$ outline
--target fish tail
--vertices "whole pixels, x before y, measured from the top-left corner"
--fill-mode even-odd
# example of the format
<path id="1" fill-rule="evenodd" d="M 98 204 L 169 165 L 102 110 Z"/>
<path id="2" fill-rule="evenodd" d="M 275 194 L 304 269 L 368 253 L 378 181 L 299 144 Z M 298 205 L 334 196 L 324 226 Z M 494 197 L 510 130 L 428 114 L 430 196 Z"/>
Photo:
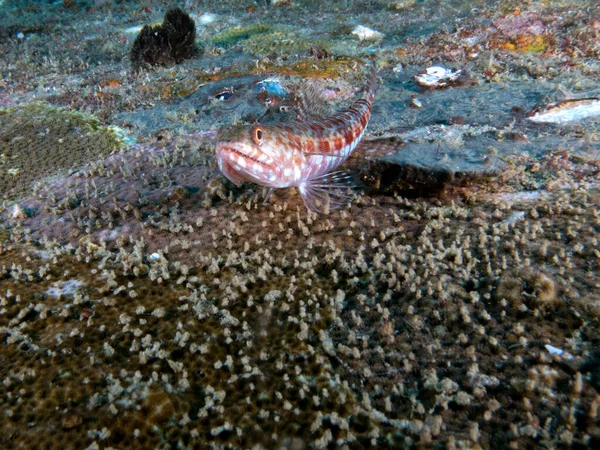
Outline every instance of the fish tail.
<path id="1" fill-rule="evenodd" d="M 372 101 L 375 95 L 375 93 L 379 84 L 378 73 L 376 61 L 373 58 L 371 61 L 371 70 L 365 87 L 365 91 L 366 91 L 370 101 Z"/>

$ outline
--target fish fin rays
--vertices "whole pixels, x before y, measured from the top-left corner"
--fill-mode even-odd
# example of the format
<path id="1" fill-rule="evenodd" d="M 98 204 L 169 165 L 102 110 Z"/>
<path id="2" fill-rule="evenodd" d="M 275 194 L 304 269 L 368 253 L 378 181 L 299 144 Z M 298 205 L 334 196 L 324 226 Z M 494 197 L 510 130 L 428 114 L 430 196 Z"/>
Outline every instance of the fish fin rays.
<path id="1" fill-rule="evenodd" d="M 269 199 L 272 194 L 276 189 L 277 188 L 270 188 L 266 195 L 264 199 L 263 204 L 267 204 L 269 201 Z"/>
<path id="2" fill-rule="evenodd" d="M 314 83 L 310 83 L 298 94 L 295 108 L 297 116 L 296 120 L 304 122 L 309 121 L 318 120 L 332 115 L 332 111 L 325 98 Z"/>
<path id="3" fill-rule="evenodd" d="M 365 91 L 371 96 L 371 102 L 374 95 L 376 91 L 379 84 L 378 72 L 377 65 L 374 59 L 371 62 L 371 66 L 368 79 L 365 87 Z"/>
<path id="4" fill-rule="evenodd" d="M 322 156 L 334 158 L 347 158 L 347 155 L 338 154 L 334 154 L 330 152 L 318 152 L 313 151 L 309 152 L 304 152 L 304 155 L 309 156 Z"/>
<path id="5" fill-rule="evenodd" d="M 301 196 L 306 207 L 311 211 L 322 214 L 328 214 L 331 210 L 340 208 L 346 204 L 352 198 L 353 194 L 352 190 L 356 188 L 357 184 L 354 175 L 347 171 L 334 171 L 311 179 L 301 183 L 298 187 Z"/>

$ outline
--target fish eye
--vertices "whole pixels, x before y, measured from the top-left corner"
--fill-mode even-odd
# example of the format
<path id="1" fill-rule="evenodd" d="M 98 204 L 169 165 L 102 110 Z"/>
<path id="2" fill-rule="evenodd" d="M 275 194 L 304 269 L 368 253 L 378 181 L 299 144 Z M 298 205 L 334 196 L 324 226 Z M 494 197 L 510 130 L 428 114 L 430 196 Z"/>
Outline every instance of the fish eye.
<path id="1" fill-rule="evenodd" d="M 256 128 L 254 132 L 255 141 L 259 144 L 262 140 L 263 136 L 263 132 L 260 128 Z"/>
<path id="2" fill-rule="evenodd" d="M 214 95 L 215 98 L 221 101 L 225 101 L 230 99 L 234 94 L 235 90 L 232 88 L 227 88 L 223 90 L 218 92 Z"/>

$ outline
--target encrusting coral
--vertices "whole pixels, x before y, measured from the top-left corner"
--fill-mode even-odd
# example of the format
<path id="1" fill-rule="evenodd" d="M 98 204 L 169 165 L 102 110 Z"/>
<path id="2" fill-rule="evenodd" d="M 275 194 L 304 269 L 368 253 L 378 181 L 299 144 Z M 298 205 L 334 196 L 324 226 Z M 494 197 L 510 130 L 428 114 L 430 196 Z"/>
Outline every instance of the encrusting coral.
<path id="1" fill-rule="evenodd" d="M 312 445 L 316 447 L 381 445 L 407 447 L 435 442 L 488 446 L 494 440 L 508 446 L 518 440 L 496 424 L 515 424 L 521 431 L 518 442 L 536 443 L 541 435 L 567 442 L 574 436 L 589 441 L 598 431 L 592 419 L 599 404 L 596 389 L 585 381 L 600 314 L 585 296 L 586 286 L 599 283 L 597 274 L 580 275 L 589 264 L 598 264 L 595 195 L 573 191 L 551 203 L 519 204 L 498 197 L 467 208 L 461 201 L 430 202 L 394 197 L 358 197 L 350 207 L 321 218 L 306 214 L 298 197 L 282 192 L 267 206 L 256 188 L 231 191 L 208 170 L 198 180 L 200 147 L 192 150 L 180 138 L 179 143 L 149 152 L 121 153 L 37 194 L 37 215 L 16 219 L 0 248 L 0 326 L 5 361 L 0 389 L 6 441 L 50 446 L 47 430 L 60 428 L 76 445 L 151 446 L 182 440 L 188 446 L 234 447 Z M 565 252 L 555 234 L 567 236 L 574 252 Z M 547 351 L 547 344 L 572 356 L 562 358 Z M 576 409 L 591 419 L 578 427 Z M 189 184 L 202 186 L 196 193 L 184 188 Z M 556 416 L 548 401 L 566 413 Z"/>
<path id="2" fill-rule="evenodd" d="M 98 9 L 65 8 L 60 2 L 17 2 L 24 7 L 13 13 L 4 1 L 11 23 L 0 17 L 1 80 L 0 183 L 13 177 L 28 188 L 9 192 L 0 204 L 0 448 L 155 448 L 513 448 L 597 448 L 600 441 L 600 360 L 596 346 L 600 339 L 600 207 L 597 120 L 564 126 L 538 125 L 511 112 L 530 109 L 549 89 L 572 79 L 575 94 L 597 96 L 598 65 L 588 59 L 598 54 L 597 2 L 582 0 L 580 9 L 563 2 L 536 2 L 536 9 L 553 41 L 542 51 L 524 46 L 516 51 L 496 43 L 514 42 L 507 32 L 523 24 L 537 34 L 536 16 L 505 11 L 506 2 L 432 2 L 348 2 L 348 12 L 333 2 L 238 2 L 188 3 L 203 40 L 229 29 L 205 60 L 131 76 L 121 63 L 131 44 L 127 37 L 132 19 L 153 14 L 165 2 L 113 2 Z M 401 152 L 429 148 L 446 170 L 434 174 L 443 184 L 440 192 L 421 194 L 421 185 L 432 186 L 424 165 L 398 180 L 399 159 L 372 178 L 372 190 L 358 194 L 347 207 L 318 217 L 307 213 L 295 191 L 276 192 L 264 205 L 265 190 L 249 183 L 237 188 L 220 177 L 201 117 L 231 121 L 231 106 L 266 98 L 265 79 L 290 90 L 308 76 L 335 106 L 353 96 L 363 62 L 354 57 L 375 51 L 383 80 L 369 128 L 369 142 L 404 136 Z M 109 151 L 110 138 L 95 152 L 106 129 L 64 113 L 60 125 L 25 112 L 32 99 L 87 113 L 125 129 L 123 111 L 165 109 L 165 120 L 127 129 L 138 141 L 119 152 Z M 417 88 L 412 76 L 428 66 L 440 64 L 467 70 L 480 84 L 419 92 L 412 109 L 408 105 Z M 21 136 L 66 162 L 28 191 L 42 161 Z M 465 177 L 453 162 L 473 162 L 471 148 L 486 152 L 473 169 L 479 174 L 502 159 L 502 174 L 490 179 Z M 384 34 L 383 41 L 347 40 L 356 19 Z M 303 31 L 288 42 L 274 30 L 251 26 L 264 19 Z M 31 163 L 17 171 L 15 150 L 31 152 Z M 351 50 L 351 58 L 339 58 L 340 41 Z M 324 41 L 330 44 L 312 56 L 310 47 Z M 448 185 L 442 175 L 451 173 L 461 183 Z M 9 117 L 16 133 L 3 135 Z M 85 156 L 75 168 L 68 156 Z M 459 26 L 447 28 L 448 13 Z M 266 52 L 276 38 L 282 46 Z M 66 156 L 61 144 L 75 150 Z M 524 19 L 498 21 L 508 15 Z"/>
<path id="3" fill-rule="evenodd" d="M 43 104 L 31 104 L 21 108 L 0 109 L 0 200 L 19 198 L 30 193 L 35 183 L 79 168 L 89 162 L 106 157 L 119 148 L 122 144 L 116 133 L 109 127 L 102 126 L 97 118 L 79 113 L 67 111 L 63 109 L 49 107 Z"/>

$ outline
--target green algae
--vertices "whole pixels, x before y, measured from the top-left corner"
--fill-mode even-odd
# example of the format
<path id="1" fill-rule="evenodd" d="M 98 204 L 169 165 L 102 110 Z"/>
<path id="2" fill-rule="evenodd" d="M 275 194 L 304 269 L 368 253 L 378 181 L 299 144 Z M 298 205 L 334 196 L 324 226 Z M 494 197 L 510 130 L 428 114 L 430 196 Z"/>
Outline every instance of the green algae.
<path id="1" fill-rule="evenodd" d="M 254 65 L 246 67 L 242 70 L 236 67 L 225 68 L 225 69 L 216 74 L 199 73 L 194 77 L 173 85 L 169 90 L 170 95 L 181 97 L 189 96 L 207 83 L 220 81 L 229 78 L 242 77 L 248 75 L 267 74 L 295 76 L 305 78 L 317 78 L 322 79 L 335 78 L 359 71 L 368 64 L 363 59 L 341 56 L 332 58 L 317 60 L 299 61 L 285 64 L 268 62 L 264 62 L 259 66 Z"/>
<path id="2" fill-rule="evenodd" d="M 359 45 L 358 41 L 354 38 L 345 36 L 329 38 L 312 39 L 304 37 L 302 33 L 294 28 L 290 30 L 278 30 L 271 33 L 255 35 L 241 42 L 240 44 L 244 51 L 257 57 L 264 58 L 272 56 L 284 56 L 287 58 L 293 55 L 305 55 L 316 49 L 321 52 L 337 57 L 356 57 L 371 54 L 379 47 L 375 44 L 371 45 Z"/>
<path id="3" fill-rule="evenodd" d="M 349 73 L 358 71 L 367 64 L 363 61 L 356 58 L 351 58 L 339 57 L 339 58 L 317 61 L 301 61 L 297 63 L 286 66 L 273 66 L 273 72 L 286 75 L 295 75 L 307 78 L 335 78 Z"/>
<path id="4" fill-rule="evenodd" d="M 272 31 L 272 27 L 268 25 L 260 23 L 244 26 L 239 26 L 228 29 L 210 38 L 210 40 L 214 45 L 223 46 L 231 46 L 241 41 L 248 39 L 253 36 L 268 33 Z"/>
<path id="5" fill-rule="evenodd" d="M 50 176 L 56 177 L 58 172 L 74 170 L 89 162 L 106 157 L 126 144 L 116 127 L 104 127 L 96 117 L 77 112 L 54 108 L 38 103 L 23 107 L 0 110 L 0 194 L 6 199 L 14 199 L 29 193 L 33 184 L 37 181 Z"/>
<path id="6" fill-rule="evenodd" d="M 303 53 L 307 53 L 311 47 L 319 46 L 327 50 L 328 46 L 327 42 L 322 40 L 316 41 L 308 40 L 302 37 L 298 32 L 292 31 L 277 31 L 266 34 L 253 35 L 240 44 L 244 51 L 258 57 L 265 57 L 273 54 L 280 55 L 293 55 Z"/>
<path id="7" fill-rule="evenodd" d="M 253 25 L 241 27 L 235 27 L 224 31 L 211 38 L 212 43 L 219 46 L 230 47 L 238 43 L 245 52 L 260 58 L 272 56 L 284 56 L 288 58 L 293 55 L 306 54 L 316 48 L 336 56 L 354 56 L 369 52 L 369 47 L 359 47 L 356 40 L 347 36 L 351 33 L 352 27 L 347 26 L 333 32 L 332 39 L 325 38 L 315 39 L 306 38 L 301 30 L 296 27 L 287 26 L 274 28 L 264 24 L 259 23 Z"/>

